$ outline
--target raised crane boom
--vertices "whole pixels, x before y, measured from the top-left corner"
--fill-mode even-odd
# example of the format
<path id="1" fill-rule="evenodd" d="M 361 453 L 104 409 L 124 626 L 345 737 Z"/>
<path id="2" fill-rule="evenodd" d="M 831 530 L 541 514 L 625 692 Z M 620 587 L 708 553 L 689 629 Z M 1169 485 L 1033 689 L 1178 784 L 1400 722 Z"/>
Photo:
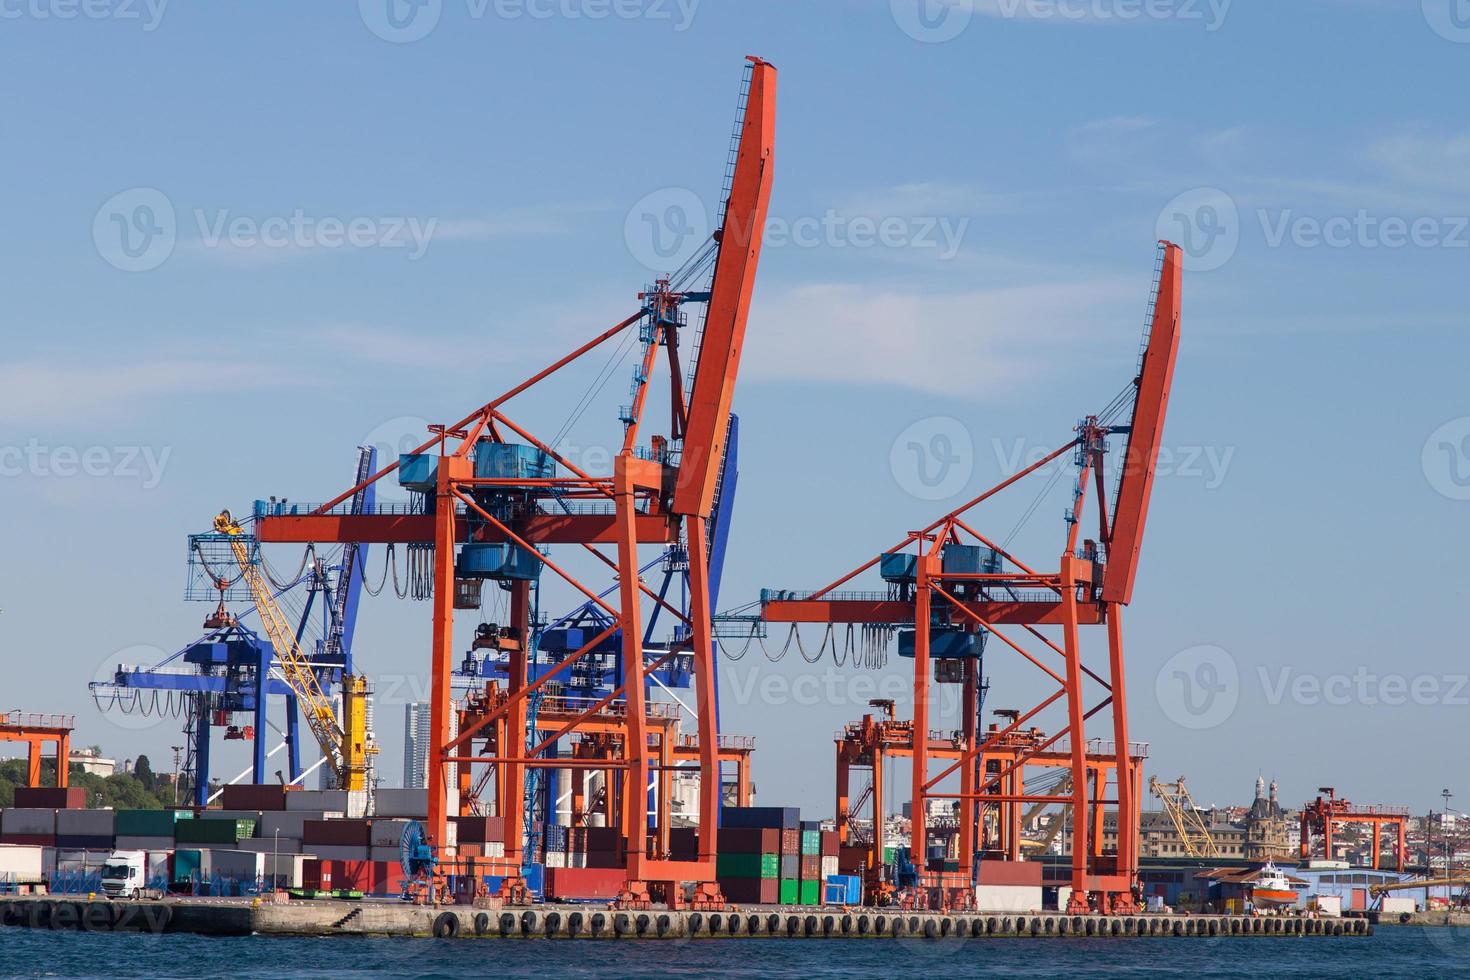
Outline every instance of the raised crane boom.
<path id="1" fill-rule="evenodd" d="M 276 603 L 263 575 L 252 562 L 243 530 L 226 509 L 214 519 L 215 531 L 229 536 L 232 550 L 264 631 L 274 650 L 285 680 L 295 695 L 306 720 L 341 788 L 360 791 L 367 788 L 369 751 L 366 740 L 364 703 L 365 683 L 362 678 L 344 674 L 342 684 L 346 726 L 339 720 L 334 702 L 325 692 L 309 660 L 303 653 L 289 623 Z"/>
<path id="2" fill-rule="evenodd" d="M 1108 544 L 1108 564 L 1104 575 L 1102 599 L 1126 606 L 1131 601 L 1176 361 L 1180 334 L 1183 258 L 1180 246 L 1161 242 L 1158 284 L 1152 307 L 1152 319 L 1137 378 L 1135 401 Z"/>

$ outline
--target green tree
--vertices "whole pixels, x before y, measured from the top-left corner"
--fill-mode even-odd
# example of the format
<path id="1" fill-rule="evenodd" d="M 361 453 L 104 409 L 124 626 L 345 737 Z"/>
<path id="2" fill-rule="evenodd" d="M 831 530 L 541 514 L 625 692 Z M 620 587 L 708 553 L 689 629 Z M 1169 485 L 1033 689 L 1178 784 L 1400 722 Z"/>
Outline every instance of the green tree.
<path id="1" fill-rule="evenodd" d="M 150 792 L 155 792 L 157 788 L 157 779 L 151 768 L 150 762 L 147 756 L 140 754 L 135 761 L 132 776 Z"/>

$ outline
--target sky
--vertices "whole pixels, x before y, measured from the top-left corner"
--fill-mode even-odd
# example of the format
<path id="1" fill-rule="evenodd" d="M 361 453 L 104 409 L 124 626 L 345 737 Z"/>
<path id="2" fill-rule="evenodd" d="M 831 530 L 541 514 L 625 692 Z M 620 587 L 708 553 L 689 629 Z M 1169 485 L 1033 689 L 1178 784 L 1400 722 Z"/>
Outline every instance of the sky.
<path id="1" fill-rule="evenodd" d="M 396 447 L 432 421 L 451 421 L 636 309 L 636 292 L 709 231 L 745 55 L 759 54 L 780 69 L 774 192 L 735 408 L 742 420 L 741 479 L 721 607 L 753 601 L 763 587 L 815 589 L 1069 437 L 1131 378 L 1159 237 L 1186 246 L 1183 337 L 1140 576 L 1125 625 L 1133 738 L 1151 743 L 1147 773 L 1187 780 L 1198 802 L 1242 802 L 1263 774 L 1295 805 L 1329 784 L 1353 800 L 1438 808 L 1444 788 L 1470 806 L 1470 787 L 1439 747 L 1464 741 L 1470 700 L 1461 616 L 1468 582 L 1459 539 L 1470 510 L 1470 409 L 1463 383 L 1470 230 L 1470 133 L 1462 108 L 1470 55 L 1470 6 L 1459 0 L 891 0 L 363 0 L 359 3 L 0 0 L 0 79 L 5 82 L 0 389 L 0 651 L 0 709 L 75 713 L 80 742 L 166 769 L 178 722 L 98 712 L 86 686 L 123 663 L 152 664 L 196 637 L 208 605 L 184 602 L 186 535 L 269 494 L 320 501 L 349 486 L 356 444 Z M 759 800 L 831 811 L 833 733 L 877 696 L 906 697 L 906 662 L 874 672 L 759 657 L 722 663 L 724 730 L 755 735 Z M 364 602 L 355 654 L 374 679 L 385 783 L 401 772 L 402 705 L 425 690 L 429 608 L 387 592 Z M 590 385 L 597 395 L 559 445 L 589 465 L 617 442 L 629 362 L 598 388 L 599 359 L 516 407 L 523 424 L 554 433 Z M 975 519 L 1037 562 L 1053 562 L 1064 545 L 1065 479 L 1046 494 L 1024 488 Z M 990 707 L 1027 706 L 1047 694 L 1039 673 L 995 645 L 986 661 Z M 217 747 L 218 776 L 244 768 L 243 748 Z M 294 568 L 299 548 L 270 551 L 276 568 Z M 544 606 L 570 601 L 548 584 Z"/>

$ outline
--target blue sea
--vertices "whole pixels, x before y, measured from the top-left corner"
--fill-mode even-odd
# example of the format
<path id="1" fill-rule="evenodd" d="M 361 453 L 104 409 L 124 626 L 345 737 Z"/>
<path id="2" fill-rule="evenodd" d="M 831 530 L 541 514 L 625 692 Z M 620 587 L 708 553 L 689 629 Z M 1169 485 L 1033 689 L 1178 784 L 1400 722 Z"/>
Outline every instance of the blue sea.
<path id="1" fill-rule="evenodd" d="M 1241 978 L 1470 975 L 1470 929 L 1382 927 L 1370 938 L 1308 938 L 1080 940 L 979 939 L 930 941 L 786 940 L 676 941 L 417 940 L 373 938 L 213 938 L 188 935 L 107 934 L 0 928 L 0 977 L 187 977 L 263 978 L 297 976 L 305 972 L 342 977 L 603 977 L 751 977 L 852 978 L 878 975 L 940 977 L 982 974 L 1003 977 L 1186 975 L 1196 978 Z"/>

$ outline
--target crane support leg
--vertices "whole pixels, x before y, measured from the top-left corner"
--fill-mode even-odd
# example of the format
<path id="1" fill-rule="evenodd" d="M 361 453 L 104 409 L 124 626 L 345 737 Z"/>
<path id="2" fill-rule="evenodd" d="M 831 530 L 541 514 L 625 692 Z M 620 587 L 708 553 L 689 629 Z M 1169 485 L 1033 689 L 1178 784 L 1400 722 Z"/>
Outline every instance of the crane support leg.
<path id="1" fill-rule="evenodd" d="M 700 780 L 699 857 L 702 862 L 713 862 L 722 794 L 719 753 L 717 693 L 715 687 L 715 655 L 713 649 L 711 613 L 708 585 L 706 521 L 692 517 L 686 523 L 688 540 L 690 589 L 688 601 L 694 651 L 694 676 L 697 698 Z"/>
<path id="2" fill-rule="evenodd" d="M 1076 589 L 1073 566 L 1080 561 L 1069 554 L 1061 559 L 1062 602 L 1068 717 L 1073 774 L 1072 853 L 1072 891 L 1069 904 L 1068 914 L 1085 914 L 1089 911 L 1088 888 L 1089 821 L 1088 816 L 1088 773 L 1086 757 L 1085 719 L 1081 688 L 1082 682 Z"/>

